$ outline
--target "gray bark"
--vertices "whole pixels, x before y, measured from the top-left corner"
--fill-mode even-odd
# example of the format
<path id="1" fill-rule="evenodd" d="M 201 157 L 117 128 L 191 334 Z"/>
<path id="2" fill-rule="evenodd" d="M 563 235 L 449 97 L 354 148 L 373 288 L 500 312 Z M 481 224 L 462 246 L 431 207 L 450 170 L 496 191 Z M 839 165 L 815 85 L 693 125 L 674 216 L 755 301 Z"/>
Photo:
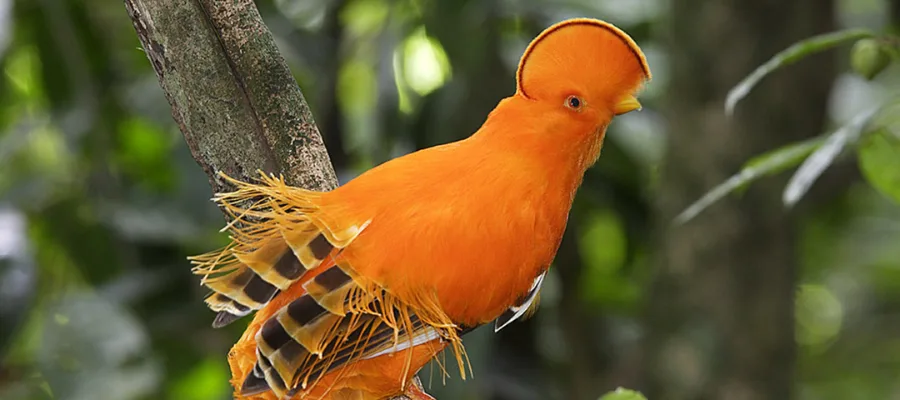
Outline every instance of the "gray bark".
<path id="1" fill-rule="evenodd" d="M 214 0 L 181 1 L 169 0 L 124 0 L 144 50 L 152 64 L 171 106 L 173 117 L 178 124 L 194 157 L 207 174 L 215 192 L 229 189 L 218 175 L 220 171 L 244 181 L 258 177 L 256 170 L 283 175 L 289 184 L 322 191 L 337 187 L 337 181 L 323 143 L 308 106 L 288 67 L 279 52 L 272 37 L 251 0 L 218 1 Z"/>

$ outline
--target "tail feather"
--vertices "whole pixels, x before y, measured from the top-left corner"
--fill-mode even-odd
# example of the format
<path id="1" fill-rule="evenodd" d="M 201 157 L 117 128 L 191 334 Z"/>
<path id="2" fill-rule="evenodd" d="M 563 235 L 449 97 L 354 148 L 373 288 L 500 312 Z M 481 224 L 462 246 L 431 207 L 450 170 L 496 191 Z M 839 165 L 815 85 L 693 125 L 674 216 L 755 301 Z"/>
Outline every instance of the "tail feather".
<path id="1" fill-rule="evenodd" d="M 308 225 L 299 229 L 282 229 L 281 233 L 283 238 L 305 269 L 308 270 L 313 269 L 319 266 L 331 252 L 335 248 L 331 244 L 316 226 L 310 223 Z"/>
<path id="2" fill-rule="evenodd" d="M 296 259 L 287 251 L 288 247 L 285 243 L 279 240 L 271 240 L 252 252 L 240 253 L 236 252 L 234 256 L 237 261 L 244 265 L 265 280 L 281 290 L 286 290 L 297 279 L 301 276 L 304 270 L 299 268 L 299 264 Z"/>
<path id="3" fill-rule="evenodd" d="M 302 345 L 312 355 L 322 355 L 329 339 L 335 336 L 343 319 L 341 315 L 333 314 L 323 307 L 311 296 L 307 294 L 295 300 L 277 314 L 276 318 L 292 339 Z"/>
<path id="4" fill-rule="evenodd" d="M 259 362 L 257 362 L 251 372 L 244 381 L 241 387 L 241 393 L 246 396 L 262 393 L 269 390 L 269 385 L 266 380 L 264 372 Z"/>
<path id="5" fill-rule="evenodd" d="M 258 360 L 257 364 L 263 372 L 264 374 L 265 381 L 269 389 L 278 394 L 280 398 L 284 397 L 283 395 L 288 389 L 284 381 L 275 369 L 271 362 L 265 357 L 261 355 L 258 350 L 257 355 Z"/>
<path id="6" fill-rule="evenodd" d="M 235 314 L 225 311 L 219 311 L 213 321 L 212 326 L 214 328 L 220 328 L 228 325 L 245 315 Z"/>
<path id="7" fill-rule="evenodd" d="M 303 286 L 309 296 L 313 298 L 318 305 L 327 310 L 332 314 L 342 316 L 346 314 L 346 307 L 347 299 L 351 290 L 357 286 L 353 282 L 351 276 L 343 271 L 340 267 L 331 267 L 303 284 Z"/>
<path id="8" fill-rule="evenodd" d="M 355 275 L 350 267 L 340 262 L 329 267 L 303 283 L 305 293 L 284 306 L 265 322 L 256 333 L 257 361 L 254 370 L 262 371 L 269 388 L 280 398 L 315 385 L 322 376 L 354 361 L 402 351 L 411 347 L 436 340 L 452 342 L 457 351 L 463 352 L 456 332 L 458 328 L 451 324 L 437 324 L 421 318 L 408 307 L 379 286 L 370 284 Z M 261 385 L 258 374 L 251 372 L 245 378 L 241 394 L 248 395 L 254 393 Z"/>
<path id="9" fill-rule="evenodd" d="M 277 287 L 267 282 L 259 275 L 249 268 L 241 268 L 239 273 L 232 274 L 227 280 L 218 280 L 205 284 L 208 288 L 219 294 L 223 294 L 235 302 L 245 307 L 255 310 L 262 308 L 278 291 Z"/>
<path id="10" fill-rule="evenodd" d="M 205 301 L 210 309 L 218 313 L 212 325 L 215 328 L 223 327 L 240 318 L 247 315 L 252 311 L 250 308 L 240 304 L 228 297 L 220 293 L 212 293 Z"/>

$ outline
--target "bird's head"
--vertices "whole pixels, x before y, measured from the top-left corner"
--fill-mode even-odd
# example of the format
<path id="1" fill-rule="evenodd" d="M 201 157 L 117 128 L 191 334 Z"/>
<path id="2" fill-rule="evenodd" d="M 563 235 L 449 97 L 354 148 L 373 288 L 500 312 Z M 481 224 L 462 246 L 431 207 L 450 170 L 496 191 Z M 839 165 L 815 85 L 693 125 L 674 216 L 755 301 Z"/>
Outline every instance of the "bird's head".
<path id="1" fill-rule="evenodd" d="M 557 105 L 560 110 L 566 110 L 575 118 L 603 120 L 641 108 L 634 94 L 652 77 L 643 52 L 627 34 L 611 24 L 599 20 L 581 18 L 560 22 L 548 28 L 532 41 L 523 54 L 517 70 L 517 95 L 533 100 Z"/>
<path id="2" fill-rule="evenodd" d="M 549 27 L 533 40 L 523 54 L 518 67 L 516 77 L 517 84 L 516 93 L 511 100 L 523 110 L 523 114 L 537 115 L 545 129 L 571 135 L 568 139 L 590 144 L 584 151 L 597 154 L 585 154 L 589 164 L 596 160 L 606 127 L 613 117 L 642 108 L 635 95 L 652 76 L 644 55 L 639 47 L 627 34 L 611 24 L 599 20 L 582 18 L 564 21 Z"/>

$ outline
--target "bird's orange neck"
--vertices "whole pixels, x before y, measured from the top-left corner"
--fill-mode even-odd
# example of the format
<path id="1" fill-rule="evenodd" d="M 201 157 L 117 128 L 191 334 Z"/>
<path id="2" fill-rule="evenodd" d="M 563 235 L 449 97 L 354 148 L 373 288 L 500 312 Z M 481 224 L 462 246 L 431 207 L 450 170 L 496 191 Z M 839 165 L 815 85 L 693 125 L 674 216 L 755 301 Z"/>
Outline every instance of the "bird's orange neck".
<path id="1" fill-rule="evenodd" d="M 519 96 L 513 96 L 502 100 L 489 116 L 483 126 L 470 139 L 492 152 L 501 152 L 530 160 L 538 171 L 543 171 L 548 184 L 555 186 L 557 190 L 573 193 L 581 183 L 585 171 L 594 164 L 599 156 L 607 124 L 596 127 L 588 127 L 570 124 L 563 118 L 558 118 L 554 110 L 547 110 L 545 105 Z"/>

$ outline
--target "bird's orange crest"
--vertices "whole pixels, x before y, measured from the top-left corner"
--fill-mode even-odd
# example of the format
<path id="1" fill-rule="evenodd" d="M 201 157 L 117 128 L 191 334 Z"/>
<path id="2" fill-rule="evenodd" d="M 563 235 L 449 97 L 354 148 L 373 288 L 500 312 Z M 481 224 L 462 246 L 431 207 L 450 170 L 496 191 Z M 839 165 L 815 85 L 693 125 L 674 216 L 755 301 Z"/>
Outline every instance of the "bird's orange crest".
<path id="1" fill-rule="evenodd" d="M 591 97 L 619 101 L 611 96 L 623 93 L 632 93 L 638 90 L 643 83 L 651 79 L 651 73 L 644 54 L 630 36 L 611 24 L 595 19 L 580 18 L 560 22 L 546 29 L 530 43 L 522 57 L 517 70 L 517 93 L 527 98 L 538 98 L 556 95 L 553 91 L 562 82 L 592 90 Z"/>

